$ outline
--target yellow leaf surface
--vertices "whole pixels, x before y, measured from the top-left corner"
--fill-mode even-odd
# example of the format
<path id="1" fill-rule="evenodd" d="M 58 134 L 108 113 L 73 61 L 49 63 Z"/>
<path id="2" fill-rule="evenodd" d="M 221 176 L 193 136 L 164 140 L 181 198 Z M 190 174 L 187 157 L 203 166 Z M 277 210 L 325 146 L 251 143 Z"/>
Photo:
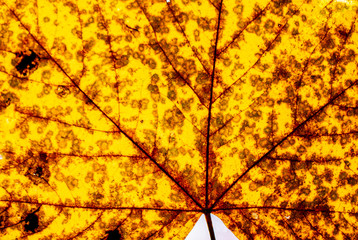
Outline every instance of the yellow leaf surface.
<path id="1" fill-rule="evenodd" d="M 212 240 L 215 238 L 209 213 L 219 216 L 239 239 L 356 239 L 358 208 L 358 131 L 357 62 L 357 0 L 147 0 L 97 1 L 73 0 L 0 0 L 0 239 L 184 239 L 201 214 L 205 214 Z"/>

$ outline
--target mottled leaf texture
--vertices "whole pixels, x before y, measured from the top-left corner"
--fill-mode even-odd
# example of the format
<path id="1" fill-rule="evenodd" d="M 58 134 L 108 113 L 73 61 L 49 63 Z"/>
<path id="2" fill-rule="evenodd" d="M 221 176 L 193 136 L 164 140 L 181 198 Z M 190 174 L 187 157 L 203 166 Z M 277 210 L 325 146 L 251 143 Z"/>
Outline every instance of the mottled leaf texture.
<path id="1" fill-rule="evenodd" d="M 80 0 L 0 0 L 0 239 L 184 239 L 201 214 L 205 214 L 211 237 L 215 240 L 210 213 L 217 215 L 239 239 L 358 239 L 358 86 L 357 69 L 358 37 L 357 14 L 358 4 L 356 0 Z"/>

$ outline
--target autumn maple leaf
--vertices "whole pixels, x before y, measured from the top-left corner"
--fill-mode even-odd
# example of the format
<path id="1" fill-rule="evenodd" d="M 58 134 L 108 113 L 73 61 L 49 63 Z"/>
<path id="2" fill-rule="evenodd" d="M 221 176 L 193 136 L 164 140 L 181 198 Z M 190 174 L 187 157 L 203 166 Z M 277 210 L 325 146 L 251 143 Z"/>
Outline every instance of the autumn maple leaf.
<path id="1" fill-rule="evenodd" d="M 0 239 L 184 239 L 201 214 L 205 214 L 211 238 L 215 239 L 210 213 L 217 215 L 239 239 L 356 239 L 358 190 L 357 161 L 358 148 L 357 65 L 356 55 L 358 39 L 356 23 L 357 5 L 355 1 L 321 0 L 256 0 L 151 0 L 104 1 L 64 0 L 0 0 L 0 184 Z"/>

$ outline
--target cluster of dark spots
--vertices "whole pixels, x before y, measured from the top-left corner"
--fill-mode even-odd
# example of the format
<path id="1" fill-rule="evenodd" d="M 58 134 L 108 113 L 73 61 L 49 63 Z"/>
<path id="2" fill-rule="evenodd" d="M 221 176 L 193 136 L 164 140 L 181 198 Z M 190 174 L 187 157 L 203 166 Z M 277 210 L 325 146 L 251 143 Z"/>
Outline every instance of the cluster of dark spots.
<path id="1" fill-rule="evenodd" d="M 11 216 L 9 212 L 10 211 L 7 211 L 3 208 L 0 209 L 1 210 L 0 219 L 0 233 L 8 226 L 13 224 L 10 222 Z"/>
<path id="2" fill-rule="evenodd" d="M 39 160 L 44 162 L 48 162 L 47 159 L 47 154 L 44 152 L 40 152 L 39 155 Z"/>
<path id="3" fill-rule="evenodd" d="M 39 152 L 37 156 L 30 150 L 29 149 L 28 154 L 28 156 L 32 159 L 30 160 L 29 161 L 29 165 L 26 167 L 28 168 L 26 173 L 25 176 L 27 176 L 33 183 L 37 185 L 43 183 L 44 180 L 49 182 L 50 175 L 51 175 L 48 164 L 49 160 L 49 157 L 47 153 L 43 152 Z"/>
<path id="4" fill-rule="evenodd" d="M 332 170 L 328 169 L 326 169 L 323 175 L 324 179 L 328 182 L 330 183 L 333 179 L 333 174 Z"/>
<path id="5" fill-rule="evenodd" d="M 352 186 L 357 185 L 358 181 L 358 175 L 348 176 L 347 172 L 341 171 L 339 175 L 339 182 L 342 184 L 347 184 Z"/>
<path id="6" fill-rule="evenodd" d="M 309 195 L 311 191 L 310 188 L 301 188 L 300 191 L 301 196 L 302 194 L 308 196 Z"/>
<path id="7" fill-rule="evenodd" d="M 336 46 L 336 45 L 332 37 L 332 34 L 330 33 L 328 28 L 324 27 L 325 28 L 320 29 L 317 35 L 321 40 L 320 42 L 321 48 L 321 52 L 324 52 L 328 50 L 334 49 Z"/>
<path id="8" fill-rule="evenodd" d="M 329 194 L 329 197 L 334 201 L 335 201 L 339 198 L 338 194 L 336 190 L 332 190 Z"/>
<path id="9" fill-rule="evenodd" d="M 358 201 L 358 190 L 356 190 L 355 193 L 351 193 L 353 194 L 349 197 L 351 198 L 350 201 L 352 204 L 357 205 Z M 357 216 L 356 219 L 358 220 Z"/>
<path id="10" fill-rule="evenodd" d="M 209 75 L 207 73 L 203 72 L 199 72 L 196 78 L 196 81 L 197 85 L 195 87 L 195 89 L 199 96 L 202 102 L 206 102 L 208 101 L 210 96 L 209 96 L 211 84 L 211 79 Z"/>
<path id="11" fill-rule="evenodd" d="M 129 56 L 127 55 L 123 55 L 119 56 L 115 56 L 115 61 L 116 67 L 120 68 L 123 67 L 127 66 L 129 63 Z"/>
<path id="12" fill-rule="evenodd" d="M 185 79 L 181 78 L 179 74 L 175 72 L 174 72 L 165 73 L 168 75 L 166 77 L 170 85 L 176 89 L 174 90 L 177 90 L 182 87 L 183 87 L 187 84 L 191 84 L 191 83 L 188 79 L 188 82 L 185 81 Z"/>
<path id="13" fill-rule="evenodd" d="M 159 89 L 157 85 L 149 84 L 147 88 L 150 92 L 157 93 L 159 93 Z"/>
<path id="14" fill-rule="evenodd" d="M 334 40 L 330 37 L 328 37 L 321 42 L 322 50 L 331 49 L 335 48 L 335 44 Z"/>
<path id="15" fill-rule="evenodd" d="M 345 73 L 346 69 L 343 66 L 339 65 L 337 67 L 330 69 L 330 73 L 333 79 L 336 75 L 343 75 L 341 74 Z M 341 62 L 341 59 L 338 61 Z"/>
<path id="16" fill-rule="evenodd" d="M 210 19 L 207 17 L 200 17 L 198 18 L 197 19 L 197 23 L 200 28 L 205 31 L 213 30 L 213 26 L 216 24 L 213 24 L 215 20 L 211 19 Z"/>
<path id="17" fill-rule="evenodd" d="M 341 60 L 339 52 L 333 52 L 333 53 L 330 58 L 329 60 L 328 58 L 328 63 L 331 65 L 337 65 L 340 61 Z"/>
<path id="18" fill-rule="evenodd" d="M 283 175 L 283 179 L 285 186 L 285 190 L 288 192 L 294 191 L 299 189 L 299 187 L 303 184 L 302 180 L 298 179 L 295 175 L 293 170 L 291 169 L 283 169 L 282 173 Z"/>
<path id="19" fill-rule="evenodd" d="M 291 73 L 284 67 L 283 66 L 279 66 L 277 67 L 276 67 L 273 73 L 273 79 L 278 81 L 282 80 L 286 80 L 291 77 Z"/>
<path id="20" fill-rule="evenodd" d="M 252 75 L 251 74 L 250 79 L 251 86 L 255 87 L 261 85 L 263 85 L 261 84 L 265 81 L 264 80 L 261 76 L 257 75 Z"/>
<path id="21" fill-rule="evenodd" d="M 292 68 L 294 68 L 298 70 L 302 70 L 304 64 L 305 64 L 304 62 L 302 63 L 296 60 L 296 57 L 292 55 L 290 55 L 289 58 L 288 64 L 284 65 L 287 66 L 292 66 Z"/>
<path id="22" fill-rule="evenodd" d="M 163 123 L 164 123 L 163 127 L 170 130 L 174 130 L 176 127 L 181 128 L 184 124 L 184 120 L 185 120 L 184 116 L 180 110 L 178 109 L 171 109 L 164 112 Z"/>
<path id="23" fill-rule="evenodd" d="M 276 8 L 278 8 L 283 7 L 292 2 L 292 0 L 274 0 L 273 2 L 273 6 Z"/>
<path id="24" fill-rule="evenodd" d="M 290 0 L 274 0 L 273 3 L 271 10 L 271 12 L 279 16 L 282 16 L 284 12 L 284 8 L 288 6 L 292 1 Z M 290 11 L 286 14 L 291 13 L 292 15 L 291 11 Z M 291 9 L 287 9 L 289 10 Z"/>
<path id="25" fill-rule="evenodd" d="M 194 100 L 193 98 L 189 98 L 191 99 L 184 100 L 184 99 L 180 101 L 183 111 L 189 112 L 190 110 L 191 112 L 191 104 L 193 104 Z"/>
<path id="26" fill-rule="evenodd" d="M 24 75 L 24 76 L 37 68 L 39 63 L 38 60 L 40 59 L 38 55 L 32 50 L 26 53 L 22 52 L 20 52 L 16 53 L 16 57 L 19 58 L 21 58 L 20 62 L 16 65 L 16 69 L 20 74 Z"/>
<path id="27" fill-rule="evenodd" d="M 151 16 L 150 23 L 154 31 L 155 32 L 160 33 L 164 33 L 165 20 L 164 22 L 163 19 L 164 18 L 157 16 Z"/>
<path id="28" fill-rule="evenodd" d="M 310 78 L 312 83 L 316 83 L 318 81 L 322 81 L 322 76 L 320 75 L 311 75 Z"/>
<path id="29" fill-rule="evenodd" d="M 328 188 L 323 186 L 320 186 L 316 188 L 317 195 L 321 198 L 323 198 L 328 194 L 329 190 Z"/>
<path id="30" fill-rule="evenodd" d="M 289 5 L 288 6 L 288 12 L 287 10 L 286 15 L 293 17 L 291 16 L 296 15 L 298 16 L 300 13 L 299 7 L 295 6 L 297 5 L 291 4 Z"/>
<path id="31" fill-rule="evenodd" d="M 196 80 L 197 84 L 208 84 L 210 81 L 210 77 L 207 73 L 203 72 L 199 72 L 197 77 Z"/>

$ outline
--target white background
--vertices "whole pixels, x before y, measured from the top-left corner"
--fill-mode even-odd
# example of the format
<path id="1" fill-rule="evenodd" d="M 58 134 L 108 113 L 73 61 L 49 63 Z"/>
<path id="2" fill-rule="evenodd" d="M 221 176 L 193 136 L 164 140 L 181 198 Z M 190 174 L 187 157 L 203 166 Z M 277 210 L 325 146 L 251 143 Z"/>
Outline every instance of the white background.
<path id="1" fill-rule="evenodd" d="M 205 218 L 205 217 L 204 213 L 199 219 L 192 230 L 188 235 L 185 240 L 211 240 L 210 237 L 209 232 Z M 211 215 L 216 240 L 239 240 L 234 235 L 224 224 L 219 218 L 212 214 Z"/>

